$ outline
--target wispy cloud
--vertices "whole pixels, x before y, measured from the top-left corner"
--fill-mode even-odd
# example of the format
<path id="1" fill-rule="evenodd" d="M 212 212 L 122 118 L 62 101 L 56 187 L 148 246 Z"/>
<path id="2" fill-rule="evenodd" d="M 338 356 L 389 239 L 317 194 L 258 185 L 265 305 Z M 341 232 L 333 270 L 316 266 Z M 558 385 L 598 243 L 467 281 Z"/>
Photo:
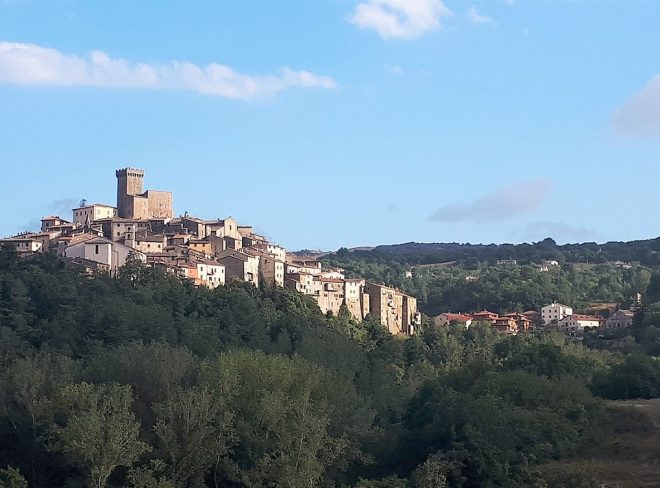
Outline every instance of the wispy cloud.
<path id="1" fill-rule="evenodd" d="M 47 211 L 52 214 L 54 214 L 68 220 L 71 218 L 72 209 L 77 208 L 81 201 L 73 198 L 61 198 L 50 203 L 47 207 Z"/>
<path id="2" fill-rule="evenodd" d="M 488 24 L 493 25 L 496 23 L 493 19 L 478 12 L 477 8 L 475 6 L 471 6 L 468 10 L 466 14 L 469 21 L 474 24 Z"/>
<path id="3" fill-rule="evenodd" d="M 573 225 L 561 222 L 555 222 L 541 221 L 534 222 L 524 227 L 512 230 L 512 235 L 525 241 L 538 241 L 550 237 L 560 243 L 594 241 L 599 238 L 598 233 L 586 227 L 579 225 Z"/>
<path id="4" fill-rule="evenodd" d="M 401 66 L 397 65 L 385 64 L 385 69 L 391 74 L 395 75 L 400 76 L 404 74 L 404 70 Z"/>
<path id="5" fill-rule="evenodd" d="M 552 186 L 552 182 L 547 179 L 520 181 L 498 189 L 477 199 L 470 203 L 459 203 L 443 206 L 429 216 L 429 220 L 439 222 L 455 222 L 468 221 L 483 222 L 500 221 L 521 214 L 531 212 L 539 208 L 547 196 Z"/>
<path id="6" fill-rule="evenodd" d="M 382 37 L 386 39 L 394 38 L 405 39 L 410 39 L 418 37 L 425 33 L 441 28 L 441 18 L 451 16 L 452 12 L 447 8 L 441 0 L 368 0 L 358 4 L 349 20 L 354 24 L 363 29 L 373 29 Z"/>
<path id="7" fill-rule="evenodd" d="M 649 136 L 660 136 L 660 74 L 654 76 L 641 91 L 635 94 L 620 107 L 616 112 L 613 119 L 613 126 L 616 131 L 623 134 Z"/>
<path id="8" fill-rule="evenodd" d="M 57 215 L 67 220 L 71 220 L 72 214 L 72 209 L 78 206 L 79 200 L 71 198 L 62 198 L 51 202 L 45 206 L 44 217 L 47 215 Z M 16 232 L 31 231 L 35 231 L 41 229 L 41 220 L 37 218 L 33 218 L 27 222 L 20 228 L 15 230 Z"/>
<path id="9" fill-rule="evenodd" d="M 386 214 L 391 215 L 399 213 L 401 209 L 400 208 L 397 204 L 392 203 L 390 204 L 389 204 L 385 210 Z"/>
<path id="10" fill-rule="evenodd" d="M 185 61 L 172 61 L 163 64 L 153 63 L 137 63 L 119 58 L 113 58 L 101 51 L 94 51 L 84 56 L 63 53 L 56 49 L 24 43 L 0 42 L 0 82 L 23 85 L 86 86 L 113 88 L 129 88 L 187 90 L 207 95 L 239 99 L 248 99 L 272 95 L 289 88 L 334 88 L 337 84 L 332 78 L 315 74 L 308 71 L 282 68 L 278 74 L 254 76 L 240 73 L 227 66 L 216 63 L 201 66 Z"/>

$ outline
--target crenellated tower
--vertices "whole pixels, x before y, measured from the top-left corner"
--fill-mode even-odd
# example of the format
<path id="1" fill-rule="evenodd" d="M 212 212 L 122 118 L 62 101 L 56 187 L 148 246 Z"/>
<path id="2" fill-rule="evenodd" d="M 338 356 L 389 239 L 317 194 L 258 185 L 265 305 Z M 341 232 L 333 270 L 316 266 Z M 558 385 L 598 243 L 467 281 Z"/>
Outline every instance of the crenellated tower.
<path id="1" fill-rule="evenodd" d="M 117 184 L 117 202 L 118 216 L 122 218 L 134 218 L 134 207 L 133 200 L 134 195 L 143 195 L 143 188 L 144 170 L 132 168 L 127 168 L 116 170 Z"/>

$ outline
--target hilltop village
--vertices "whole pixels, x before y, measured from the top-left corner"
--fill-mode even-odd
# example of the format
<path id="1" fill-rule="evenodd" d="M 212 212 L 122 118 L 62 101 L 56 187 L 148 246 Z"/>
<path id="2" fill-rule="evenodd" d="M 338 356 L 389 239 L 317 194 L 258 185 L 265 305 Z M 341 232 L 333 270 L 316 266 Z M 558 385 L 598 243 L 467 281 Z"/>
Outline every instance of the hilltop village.
<path id="1" fill-rule="evenodd" d="M 421 321 L 416 299 L 393 288 L 361 279 L 347 279 L 341 268 L 325 269 L 315 257 L 299 256 L 255 233 L 252 226 L 239 224 L 232 216 L 223 219 L 207 220 L 186 214 L 174 218 L 173 194 L 167 191 L 143 190 L 144 173 L 142 169 L 124 168 L 116 171 L 117 185 L 117 206 L 82 201 L 79 207 L 72 209 L 72 219 L 67 220 L 59 216 L 42 217 L 40 232 L 28 232 L 0 240 L 0 244 L 13 245 L 20 254 L 52 252 L 81 264 L 91 271 L 105 272 L 114 276 L 129 260 L 136 260 L 193 282 L 197 286 L 215 288 L 235 279 L 255 284 L 289 288 L 314 298 L 323 312 L 337 315 L 343 306 L 357 322 L 369 315 L 376 318 L 393 334 L 412 335 Z"/>

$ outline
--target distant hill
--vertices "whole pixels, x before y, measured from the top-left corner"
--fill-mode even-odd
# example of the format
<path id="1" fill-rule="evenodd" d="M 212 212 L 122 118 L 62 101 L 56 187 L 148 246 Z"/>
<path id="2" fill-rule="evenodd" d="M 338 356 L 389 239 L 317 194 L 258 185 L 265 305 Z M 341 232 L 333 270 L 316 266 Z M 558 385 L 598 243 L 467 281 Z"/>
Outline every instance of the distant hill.
<path id="1" fill-rule="evenodd" d="M 367 250 L 342 248 L 334 254 L 338 256 L 350 254 L 355 258 L 386 258 L 408 265 L 437 263 L 469 259 L 494 263 L 499 260 L 510 259 L 533 262 L 545 260 L 555 260 L 559 262 L 583 263 L 628 262 L 637 262 L 649 266 L 660 266 L 660 238 L 623 242 L 616 241 L 600 244 L 593 242 L 559 245 L 550 237 L 539 242 L 518 244 L 420 243 L 412 242 L 390 245 L 380 245 Z"/>

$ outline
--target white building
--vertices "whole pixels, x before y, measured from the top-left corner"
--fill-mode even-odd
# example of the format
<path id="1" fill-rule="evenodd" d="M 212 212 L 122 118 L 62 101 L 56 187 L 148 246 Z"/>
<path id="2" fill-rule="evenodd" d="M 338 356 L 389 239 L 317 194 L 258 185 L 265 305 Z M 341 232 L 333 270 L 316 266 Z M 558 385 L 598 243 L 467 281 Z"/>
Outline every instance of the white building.
<path id="1" fill-rule="evenodd" d="M 217 262 L 208 260 L 204 260 L 196 263 L 197 271 L 197 277 L 200 283 L 212 289 L 225 284 L 225 267 L 221 264 Z"/>
<path id="2" fill-rule="evenodd" d="M 586 327 L 592 327 L 596 328 L 600 326 L 600 318 L 595 316 L 585 315 L 568 315 L 559 320 L 558 323 L 559 327 L 564 331 L 569 332 L 582 331 Z"/>
<path id="3" fill-rule="evenodd" d="M 72 245 L 66 248 L 64 253 L 67 258 L 79 258 L 94 262 L 103 265 L 108 268 L 111 274 L 115 274 L 117 270 L 127 262 L 131 255 L 144 262 L 146 258 L 144 254 L 132 248 L 103 237 L 95 237 Z"/>
<path id="4" fill-rule="evenodd" d="M 117 214 L 117 209 L 112 206 L 100 204 L 91 204 L 72 209 L 73 215 L 73 223 L 81 225 L 89 224 L 97 220 L 111 218 L 115 217 Z"/>
<path id="5" fill-rule="evenodd" d="M 573 314 L 573 310 L 572 307 L 553 302 L 552 304 L 542 307 L 541 311 L 541 315 L 542 323 L 545 325 L 553 323 L 557 323 L 565 317 Z"/>

